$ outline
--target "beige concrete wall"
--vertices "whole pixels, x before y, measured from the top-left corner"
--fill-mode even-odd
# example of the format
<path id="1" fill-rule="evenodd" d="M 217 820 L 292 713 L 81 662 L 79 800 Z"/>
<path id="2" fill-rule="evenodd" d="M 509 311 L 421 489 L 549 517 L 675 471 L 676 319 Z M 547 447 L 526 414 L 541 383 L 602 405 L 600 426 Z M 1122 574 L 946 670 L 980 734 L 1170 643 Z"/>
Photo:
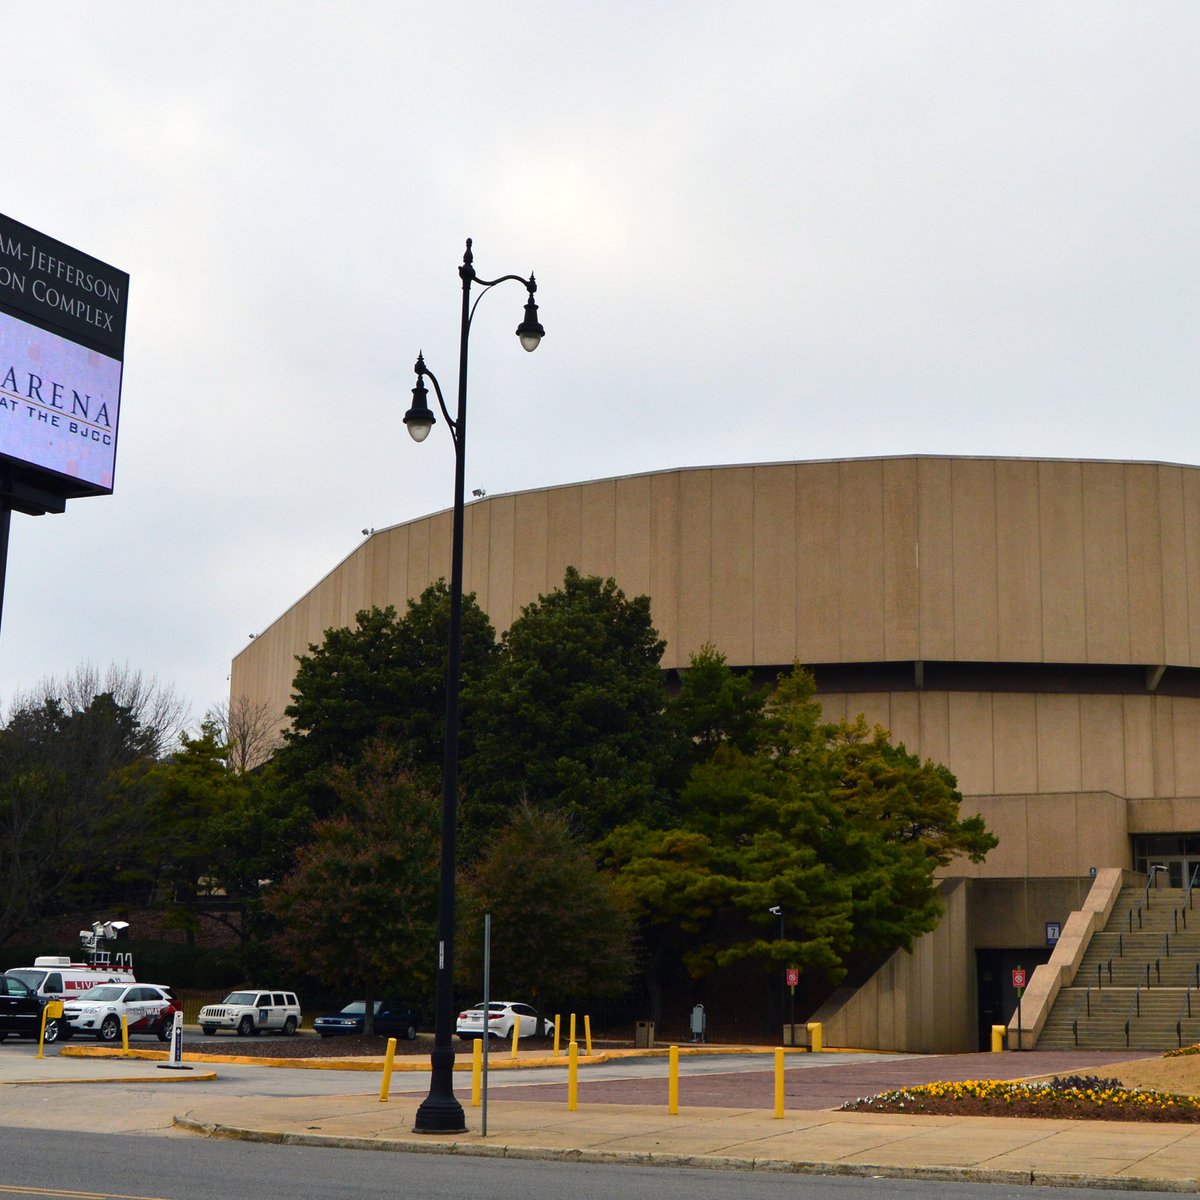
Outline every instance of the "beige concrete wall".
<path id="1" fill-rule="evenodd" d="M 825 715 L 832 721 L 864 714 L 869 723 L 881 725 L 914 754 L 950 764 L 965 795 L 1106 791 L 1128 798 L 1146 798 L 1137 831 L 1200 828 L 1200 699 L 1147 693 L 1120 695 L 993 692 L 825 692 L 820 697 Z M 1158 824 L 1159 813 L 1173 823 Z"/>
<path id="2" fill-rule="evenodd" d="M 840 992 L 809 1019 L 824 1023 L 824 1045 L 928 1053 L 950 1053 L 976 1050 L 975 966 L 967 881 L 946 881 L 941 888 L 946 914 L 935 930 L 915 941 L 912 952 L 896 951 L 865 985 L 852 992 Z"/>
<path id="3" fill-rule="evenodd" d="M 1200 523 L 1200 469 L 1159 464 L 909 457 L 677 470 L 487 498 L 466 508 L 464 580 L 502 630 L 524 605 L 560 583 L 566 566 L 614 578 L 628 594 L 648 593 L 667 648 L 664 666 L 682 666 L 704 642 L 714 642 L 735 665 L 946 660 L 1200 666 L 1200 556 L 1187 550 Z M 867 712 L 921 754 L 949 762 L 970 793 L 1104 790 L 1132 797 L 1200 797 L 1200 714 L 1195 700 L 1152 695 L 899 693 L 828 698 L 828 711 Z M 376 532 L 233 660 L 230 693 L 284 709 L 298 654 L 371 604 L 403 604 L 449 570 L 450 514 L 441 513 Z"/>

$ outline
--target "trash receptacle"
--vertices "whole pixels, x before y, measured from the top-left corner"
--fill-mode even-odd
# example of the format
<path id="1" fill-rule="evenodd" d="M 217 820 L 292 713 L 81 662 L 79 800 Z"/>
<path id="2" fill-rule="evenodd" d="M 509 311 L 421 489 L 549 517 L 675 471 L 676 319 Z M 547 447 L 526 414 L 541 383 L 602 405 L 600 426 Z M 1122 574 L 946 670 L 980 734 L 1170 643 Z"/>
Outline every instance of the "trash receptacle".
<path id="1" fill-rule="evenodd" d="M 655 1030 L 655 1025 L 653 1021 L 637 1021 L 635 1027 L 635 1048 L 650 1048 L 654 1046 Z"/>

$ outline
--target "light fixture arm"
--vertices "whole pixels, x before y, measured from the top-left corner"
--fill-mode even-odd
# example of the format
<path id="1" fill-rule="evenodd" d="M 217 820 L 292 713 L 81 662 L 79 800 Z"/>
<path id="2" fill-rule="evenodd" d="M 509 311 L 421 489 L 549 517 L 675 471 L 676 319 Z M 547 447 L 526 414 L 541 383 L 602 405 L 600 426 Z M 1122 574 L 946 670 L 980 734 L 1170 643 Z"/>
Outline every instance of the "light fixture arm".
<path id="1" fill-rule="evenodd" d="M 426 367 L 423 358 L 423 352 L 419 352 L 417 361 L 414 365 L 414 371 L 418 379 L 427 378 L 432 382 L 434 390 L 440 409 L 454 439 L 456 446 L 458 442 L 458 422 L 450 415 L 439 383 L 433 372 Z"/>

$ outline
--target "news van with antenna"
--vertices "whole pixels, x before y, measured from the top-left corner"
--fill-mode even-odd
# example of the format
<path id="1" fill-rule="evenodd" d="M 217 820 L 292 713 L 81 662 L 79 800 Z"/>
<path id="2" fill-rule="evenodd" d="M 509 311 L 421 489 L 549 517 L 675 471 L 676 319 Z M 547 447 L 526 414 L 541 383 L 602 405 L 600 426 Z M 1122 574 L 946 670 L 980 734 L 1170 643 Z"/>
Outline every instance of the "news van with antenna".
<path id="1" fill-rule="evenodd" d="M 90 930 L 80 930 L 80 936 L 86 962 L 77 962 L 66 956 L 37 956 L 32 966 L 8 968 L 3 974 L 21 981 L 45 1003 L 51 1000 L 65 1001 L 103 983 L 136 983 L 131 953 L 115 953 L 108 948 L 129 925 L 122 921 L 96 921 Z M 72 1029 L 65 1019 L 51 1019 L 46 1021 L 45 1040 L 48 1044 L 72 1037 Z"/>

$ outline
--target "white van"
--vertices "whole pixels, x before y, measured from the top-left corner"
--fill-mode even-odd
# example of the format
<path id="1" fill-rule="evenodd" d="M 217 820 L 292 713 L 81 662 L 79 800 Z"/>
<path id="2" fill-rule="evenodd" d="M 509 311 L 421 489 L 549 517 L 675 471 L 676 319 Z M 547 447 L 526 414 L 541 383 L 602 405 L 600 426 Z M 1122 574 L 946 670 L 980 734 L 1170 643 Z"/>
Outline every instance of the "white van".
<path id="1" fill-rule="evenodd" d="M 3 974 L 19 979 L 44 1000 L 56 999 L 66 1001 L 93 987 L 107 983 L 136 983 L 132 970 L 119 967 L 97 966 L 74 962 L 66 956 L 37 956 L 32 967 L 17 967 L 6 970 Z M 45 1040 L 49 1043 L 70 1038 L 72 1031 L 68 1022 L 51 1019 L 46 1022 Z"/>

